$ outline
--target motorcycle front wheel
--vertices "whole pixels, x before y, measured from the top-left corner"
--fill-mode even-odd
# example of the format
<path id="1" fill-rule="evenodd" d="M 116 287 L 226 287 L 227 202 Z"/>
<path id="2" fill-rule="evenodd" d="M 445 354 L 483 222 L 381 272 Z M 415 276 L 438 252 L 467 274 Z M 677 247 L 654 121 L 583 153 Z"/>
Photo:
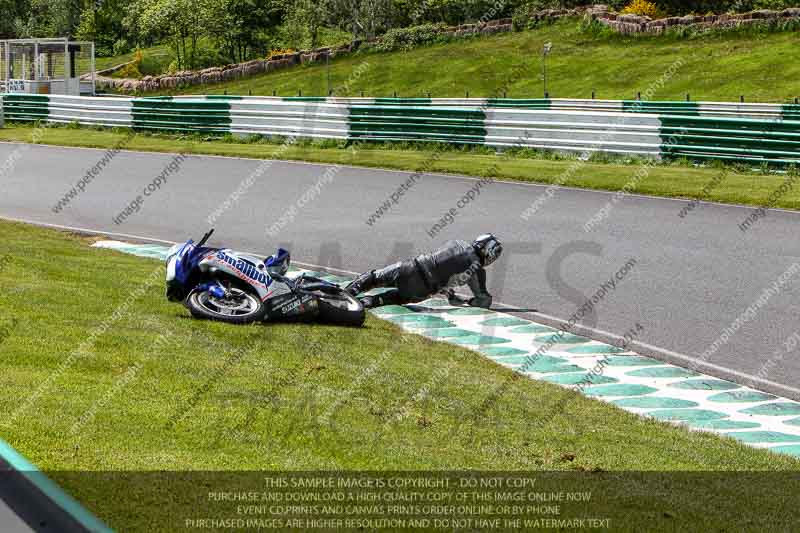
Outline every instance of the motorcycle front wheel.
<path id="1" fill-rule="evenodd" d="M 217 298 L 206 290 L 195 290 L 186 298 L 186 304 L 193 316 L 200 318 L 215 320 L 236 324 L 244 324 L 262 320 L 266 312 L 266 307 L 255 294 L 241 287 L 230 286 L 225 297 Z"/>

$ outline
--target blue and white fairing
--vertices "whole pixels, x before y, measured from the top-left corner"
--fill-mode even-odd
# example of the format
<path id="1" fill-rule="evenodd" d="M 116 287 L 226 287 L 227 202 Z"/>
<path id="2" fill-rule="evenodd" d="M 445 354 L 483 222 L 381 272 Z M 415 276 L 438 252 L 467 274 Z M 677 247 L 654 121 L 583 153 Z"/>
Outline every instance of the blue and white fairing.
<path id="1" fill-rule="evenodd" d="M 253 288 L 262 300 L 290 292 L 290 288 L 285 283 L 272 279 L 267 272 L 266 266 L 260 258 L 250 255 L 237 253 L 229 249 L 221 249 L 195 246 L 194 241 L 190 240 L 183 244 L 173 246 L 169 251 L 166 261 L 167 269 L 166 278 L 167 298 L 172 301 L 182 301 L 194 288 L 193 284 L 199 281 L 192 273 L 199 273 L 206 283 L 211 278 L 218 280 L 227 276 L 241 280 Z"/>
<path id="2" fill-rule="evenodd" d="M 228 249 L 218 249 L 214 250 L 208 250 L 198 262 L 198 267 L 200 271 L 218 275 L 222 273 L 240 279 L 255 289 L 261 301 L 290 292 L 290 287 L 281 281 L 271 278 L 262 259 L 251 255 L 238 253 Z"/>
<path id="3" fill-rule="evenodd" d="M 167 269 L 166 276 L 166 294 L 169 301 L 181 301 L 189 293 L 189 289 L 186 284 L 193 267 L 192 260 L 195 256 L 194 252 L 196 248 L 194 241 L 190 239 L 186 243 L 173 245 L 167 253 L 166 264 Z"/>

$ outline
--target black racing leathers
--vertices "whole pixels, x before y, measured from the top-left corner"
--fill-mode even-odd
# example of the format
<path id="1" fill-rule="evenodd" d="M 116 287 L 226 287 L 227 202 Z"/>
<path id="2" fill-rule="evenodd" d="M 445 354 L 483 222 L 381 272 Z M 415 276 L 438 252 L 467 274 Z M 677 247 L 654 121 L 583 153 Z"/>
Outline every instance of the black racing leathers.
<path id="1" fill-rule="evenodd" d="M 459 240 L 447 241 L 443 247 L 431 253 L 422 254 L 413 259 L 396 263 L 375 271 L 373 275 L 366 277 L 360 285 L 360 291 L 364 292 L 377 287 L 385 287 L 393 289 L 374 297 L 365 299 L 365 304 L 371 307 L 393 303 L 406 303 L 424 300 L 437 292 L 446 291 L 451 300 L 455 298 L 452 288 L 468 285 L 475 297 L 468 302 L 474 306 L 487 307 L 491 306 L 492 298 L 486 287 L 486 273 L 471 243 Z"/>

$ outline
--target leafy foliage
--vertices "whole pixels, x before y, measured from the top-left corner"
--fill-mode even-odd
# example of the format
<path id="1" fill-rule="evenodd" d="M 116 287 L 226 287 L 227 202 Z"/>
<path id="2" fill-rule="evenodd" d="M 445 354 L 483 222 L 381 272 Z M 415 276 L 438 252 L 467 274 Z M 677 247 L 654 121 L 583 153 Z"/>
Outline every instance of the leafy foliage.
<path id="1" fill-rule="evenodd" d="M 556 9 L 561 7 L 561 3 L 557 0 L 532 0 L 516 7 L 512 14 L 512 20 L 515 30 L 519 31 L 528 29 L 532 29 L 538 25 L 538 22 L 533 19 L 533 15 L 538 12 L 548 9 Z"/>
<path id="2" fill-rule="evenodd" d="M 633 0 L 623 9 L 623 13 L 650 17 L 652 19 L 662 18 L 663 14 L 656 4 L 647 0 Z"/>
<path id="3" fill-rule="evenodd" d="M 23 37 L 62 36 L 72 34 L 80 21 L 81 5 L 80 0 L 6 0 L 0 5 L 7 4 L 12 8 L 11 12 L 17 14 L 12 23 L 14 36 Z M 6 18 L 6 13 L 4 8 L 0 13 Z"/>
<path id="4" fill-rule="evenodd" d="M 118 77 L 123 78 L 139 78 L 143 76 L 139 68 L 142 62 L 142 56 L 140 51 L 137 51 L 136 58 L 131 62 L 126 65 L 115 73 Z"/>
<path id="5" fill-rule="evenodd" d="M 378 51 L 408 50 L 420 45 L 434 42 L 441 38 L 441 33 L 445 26 L 444 24 L 426 24 L 407 28 L 399 28 L 389 30 L 375 47 Z"/>
<path id="6" fill-rule="evenodd" d="M 344 43 L 354 39 L 367 40 L 383 35 L 385 40 L 375 47 L 381 50 L 401 50 L 439 40 L 440 25 L 455 25 L 512 17 L 516 30 L 531 29 L 545 21 L 532 20 L 531 14 L 545 9 L 570 8 L 594 2 L 583 0 L 206 0 L 0 0 L 0 38 L 72 36 L 95 42 L 98 57 L 126 55 L 135 49 L 169 44 L 172 57 L 157 62 L 145 60 L 139 67 L 142 73 L 159 73 L 171 61 L 173 70 L 195 68 L 244 61 L 269 55 L 271 50 L 284 48 L 303 49 Z M 780 9 L 796 4 L 797 0 L 633 0 L 627 9 L 653 17 L 657 11 L 670 15 L 762 9 Z M 612 9 L 621 10 L 629 0 L 610 0 L 606 2 Z M 587 26 L 588 33 L 602 33 L 602 29 Z"/>
<path id="7" fill-rule="evenodd" d="M 0 0 L 0 13 L 2 13 L 2 17 L 0 17 L 0 38 L 6 38 L 19 37 L 19 26 L 23 17 L 27 16 L 27 11 L 29 8 L 28 2 L 24 0 Z"/>
<path id="8" fill-rule="evenodd" d="M 699 14 L 732 12 L 739 13 L 762 9 L 781 10 L 790 7 L 796 7 L 799 5 L 798 0 L 688 0 L 654 0 L 654 3 L 663 11 L 670 15 L 683 15 L 693 13 Z"/>
<path id="9" fill-rule="evenodd" d="M 781 10 L 792 7 L 796 7 L 800 6 L 797 0 L 754 0 L 753 5 L 753 9 L 762 9 Z"/>
<path id="10" fill-rule="evenodd" d="M 120 55 L 131 51 L 133 44 L 127 35 L 123 22 L 129 0 L 106 0 L 102 2 L 91 2 L 80 14 L 79 23 L 75 31 L 76 37 L 83 40 L 90 40 L 95 42 L 96 52 L 98 56 Z"/>
<path id="11" fill-rule="evenodd" d="M 256 54 L 263 55 L 268 52 L 269 40 L 265 38 L 267 32 L 278 25 L 281 18 L 281 12 L 278 5 L 268 0 L 214 0 L 207 6 L 208 11 L 205 16 L 206 34 L 212 41 L 217 52 L 230 62 L 246 61 Z"/>

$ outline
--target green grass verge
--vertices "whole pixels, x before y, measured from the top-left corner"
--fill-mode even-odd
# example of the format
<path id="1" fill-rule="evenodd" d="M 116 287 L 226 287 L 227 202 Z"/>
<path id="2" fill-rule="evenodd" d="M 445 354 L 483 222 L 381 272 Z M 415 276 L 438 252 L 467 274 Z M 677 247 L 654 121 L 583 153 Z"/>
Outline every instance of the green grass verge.
<path id="1" fill-rule="evenodd" d="M 193 320 L 182 307 L 167 302 L 163 295 L 163 266 L 156 261 L 89 247 L 88 238 L 20 224 L 0 222 L 2 359 L 0 363 L 0 436 L 44 470 L 57 471 L 51 475 L 101 518 L 119 530 L 162 530 L 182 505 L 198 506 L 173 488 L 131 484 L 113 476 L 100 476 L 91 483 L 69 471 L 242 470 L 364 469 L 371 470 L 466 469 L 596 472 L 615 470 L 666 471 L 796 471 L 800 461 L 703 432 L 694 432 L 634 415 L 551 384 L 525 379 L 473 352 L 404 333 L 391 324 L 370 317 L 362 329 L 290 324 L 238 326 Z M 719 497 L 720 506 L 708 506 L 708 501 L 645 476 L 632 490 L 645 497 L 605 508 L 597 513 L 616 517 L 616 530 L 637 529 L 643 516 L 678 528 L 678 519 L 704 522 L 707 530 L 720 530 L 744 503 L 755 501 L 789 502 L 785 486 L 778 484 L 696 486 Z M 511 378 L 507 391 L 484 411 L 477 409 L 488 395 Z M 775 524 L 792 523 L 792 514 L 769 515 Z"/>
<path id="2" fill-rule="evenodd" d="M 330 67 L 331 86 L 339 96 L 392 96 L 395 92 L 402 97 L 463 97 L 467 91 L 473 97 L 500 96 L 505 87 L 509 97 L 526 98 L 543 96 L 541 53 L 544 42 L 553 42 L 553 50 L 548 59 L 548 89 L 551 96 L 561 98 L 590 98 L 593 89 L 599 99 L 631 99 L 653 87 L 652 100 L 684 100 L 687 93 L 695 100 L 738 101 L 742 94 L 748 102 L 782 102 L 799 95 L 800 62 L 793 59 L 800 44 L 800 32 L 765 33 L 749 32 L 714 33 L 696 38 L 595 36 L 579 31 L 579 21 L 572 19 L 528 31 L 462 39 L 401 52 L 356 54 L 332 60 Z M 177 93 L 212 94 L 241 94 L 295 96 L 300 90 L 304 96 L 328 94 L 326 65 L 301 66 L 225 83 L 180 88 Z M 677 61 L 681 61 L 673 77 L 662 80 L 662 76 Z"/>
<path id="3" fill-rule="evenodd" d="M 164 135 L 137 134 L 125 145 L 128 149 L 161 152 L 176 152 L 257 158 L 272 158 L 414 171 L 424 167 L 429 171 L 493 177 L 508 180 L 543 183 L 558 183 L 568 186 L 615 191 L 624 189 L 628 192 L 670 197 L 695 198 L 728 203 L 763 205 L 786 180 L 786 176 L 755 171 L 738 171 L 728 167 L 726 177 L 717 183 L 722 167 L 699 167 L 675 164 L 659 164 L 650 166 L 646 176 L 638 179 L 642 166 L 633 162 L 584 162 L 571 171 L 577 160 L 542 154 L 546 159 L 518 155 L 498 156 L 485 147 L 469 150 L 447 149 L 432 158 L 432 148 L 421 144 L 414 147 L 386 145 L 363 144 L 351 149 L 344 149 L 335 142 L 310 143 L 300 142 L 285 148 L 274 141 L 248 142 L 244 139 L 204 140 L 196 136 L 179 137 Z M 126 131 L 116 131 L 54 127 L 42 130 L 39 142 L 54 145 L 103 148 L 112 148 L 126 137 Z M 33 130 L 30 125 L 8 124 L 5 129 L 0 129 L 0 141 L 29 141 Z M 773 206 L 800 210 L 800 190 L 790 187 L 787 193 L 778 196 Z"/>

